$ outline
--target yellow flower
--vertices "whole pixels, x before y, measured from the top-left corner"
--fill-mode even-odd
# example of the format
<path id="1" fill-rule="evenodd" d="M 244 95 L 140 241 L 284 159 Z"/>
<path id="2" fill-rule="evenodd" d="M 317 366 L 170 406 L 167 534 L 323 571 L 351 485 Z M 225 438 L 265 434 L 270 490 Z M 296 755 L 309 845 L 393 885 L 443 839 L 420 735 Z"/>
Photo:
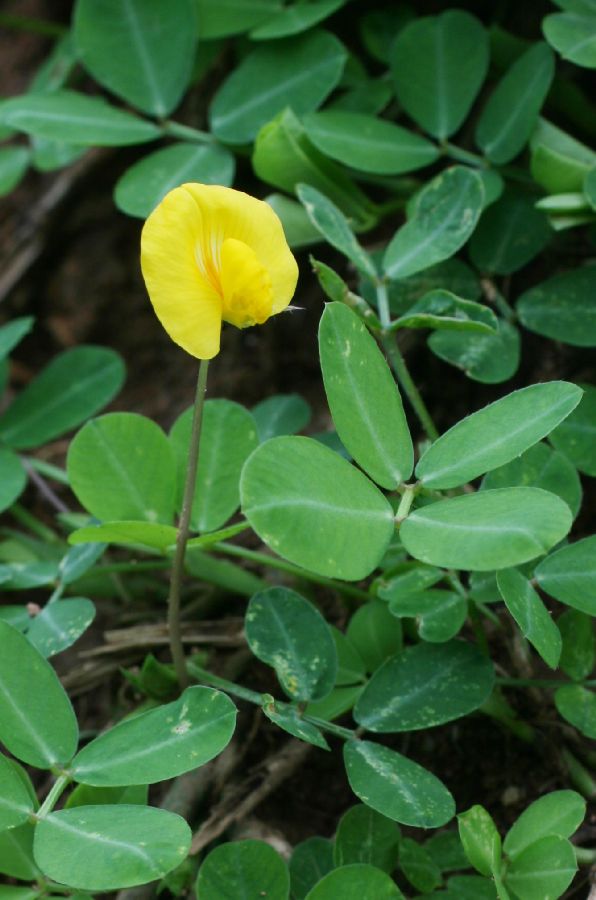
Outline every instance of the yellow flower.
<path id="1" fill-rule="evenodd" d="M 227 187 L 188 183 L 170 191 L 148 218 L 143 229 L 141 241 L 141 264 L 143 275 L 154 310 L 170 337 L 190 354 L 200 359 L 210 359 L 219 352 L 222 322 L 228 322 L 240 328 L 262 323 L 288 306 L 295 290 L 298 274 L 297 264 L 287 244 L 280 220 L 267 204 L 244 193 Z"/>

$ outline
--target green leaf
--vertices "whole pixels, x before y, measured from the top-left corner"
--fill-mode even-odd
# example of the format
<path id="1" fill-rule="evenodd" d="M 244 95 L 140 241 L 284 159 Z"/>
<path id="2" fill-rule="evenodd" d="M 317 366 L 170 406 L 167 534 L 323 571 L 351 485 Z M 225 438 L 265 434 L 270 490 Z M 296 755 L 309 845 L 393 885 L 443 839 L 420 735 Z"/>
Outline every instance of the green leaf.
<path id="1" fill-rule="evenodd" d="M 400 833 L 394 822 L 390 819 L 365 805 L 359 804 L 347 810 L 338 823 L 334 846 L 334 866 L 339 867 L 355 863 L 365 863 L 376 867 L 390 874 L 396 866 L 400 844 Z"/>
<path id="2" fill-rule="evenodd" d="M 188 547 L 185 559 L 186 567 L 189 573 L 199 579 L 222 588 L 228 592 L 249 597 L 257 591 L 262 589 L 266 586 L 266 582 L 247 570 L 224 559 L 218 559 L 207 553 Z"/>
<path id="3" fill-rule="evenodd" d="M 427 588 L 431 587 L 444 578 L 444 573 L 439 569 L 433 567 L 422 565 L 416 562 L 410 561 L 400 565 L 391 577 L 378 581 L 377 593 L 380 599 L 385 600 L 390 604 L 400 600 L 411 594 L 421 593 Z"/>
<path id="4" fill-rule="evenodd" d="M 95 617 L 95 608 L 91 600 L 81 597 L 61 599 L 52 603 L 48 603 L 31 621 L 26 633 L 29 641 L 46 658 L 60 652 L 75 643 L 89 626 Z"/>
<path id="5" fill-rule="evenodd" d="M 191 526 L 194 530 L 202 532 L 216 530 L 224 524 L 238 508 L 240 474 L 245 461 L 258 444 L 256 424 L 250 413 L 239 404 L 223 399 L 207 400 L 204 406 L 199 463 L 192 507 Z M 177 461 L 178 477 L 178 509 L 181 509 L 187 464 L 193 412 L 192 406 L 178 417 L 171 430 L 170 439 Z"/>
<path id="6" fill-rule="evenodd" d="M 357 268 L 366 273 L 372 278 L 376 278 L 376 270 L 370 257 L 357 241 L 347 220 L 339 208 L 326 197 L 314 188 L 306 184 L 297 184 L 296 192 L 305 209 L 312 223 L 329 243 L 351 260 Z"/>
<path id="7" fill-rule="evenodd" d="M 570 508 L 574 516 L 578 513 L 581 504 L 582 492 L 581 483 L 575 468 L 562 453 L 553 450 L 543 443 L 538 443 L 510 462 L 488 473 L 483 480 L 481 489 L 494 489 L 507 487 L 524 486 L 541 488 L 555 494 L 565 501 Z"/>
<path id="8" fill-rule="evenodd" d="M 19 457 L 11 450 L 4 447 L 0 447 L 0 512 L 6 510 L 16 501 L 23 491 L 27 482 L 27 476 Z"/>
<path id="9" fill-rule="evenodd" d="M 553 669 L 557 668 L 561 652 L 562 642 L 560 633 L 550 614 L 529 581 L 515 569 L 507 569 L 497 573 L 497 583 L 505 604 L 524 636 L 534 647 L 547 664 Z"/>
<path id="10" fill-rule="evenodd" d="M 34 808 L 29 792 L 10 762 L 5 756 L 0 754 L 0 830 L 11 829 L 27 821 Z"/>
<path id="11" fill-rule="evenodd" d="M 389 613 L 386 604 L 373 599 L 360 607 L 352 616 L 347 628 L 346 637 L 363 661 L 366 671 L 374 673 L 384 661 L 402 648 L 402 631 L 401 624 Z"/>
<path id="12" fill-rule="evenodd" d="M 397 822 L 421 828 L 436 828 L 448 822 L 455 814 L 455 804 L 447 788 L 430 772 L 411 760 L 387 747 L 365 740 L 345 742 L 343 751 L 348 779 L 353 792 L 367 805 Z"/>
<path id="13" fill-rule="evenodd" d="M 259 440 L 263 442 L 274 436 L 295 434 L 305 428 L 311 417 L 311 408 L 303 397 L 295 394 L 276 394 L 258 403 L 252 410 L 252 414 L 257 426 Z"/>
<path id="14" fill-rule="evenodd" d="M 102 805 L 69 809 L 51 813 L 41 820 L 35 829 L 34 852 L 36 862 L 47 877 L 73 888 L 94 891 L 114 890 L 158 880 L 182 862 L 190 847 L 191 831 L 183 818 L 165 810 L 142 806 L 121 804 L 117 806 Z"/>
<path id="15" fill-rule="evenodd" d="M 464 852 L 457 832 L 450 830 L 440 832 L 433 835 L 425 842 L 424 847 L 442 872 L 455 871 L 464 870 L 467 866 L 468 861 Z"/>
<path id="16" fill-rule="evenodd" d="M 488 68 L 489 58 L 488 34 L 476 17 L 460 10 L 448 10 L 440 15 L 419 18 L 404 27 L 393 43 L 390 60 L 398 100 L 408 114 L 426 131 L 438 138 L 445 139 L 459 129 L 466 117 L 482 85 Z"/>
<path id="17" fill-rule="evenodd" d="M 377 733 L 391 733 L 429 728 L 461 717 L 479 708 L 491 692 L 494 679 L 493 665 L 475 646 L 462 641 L 440 644 L 421 643 L 408 647 L 388 660 L 374 673 L 357 702 L 354 712 L 354 719 L 367 730 Z"/>
<path id="18" fill-rule="evenodd" d="M 458 816 L 459 834 L 466 854 L 471 864 L 482 875 L 489 876 L 495 873 L 499 873 L 501 860 L 501 839 L 493 819 L 481 805 L 476 805 Z"/>
<path id="19" fill-rule="evenodd" d="M 441 359 L 463 370 L 467 376 L 476 381 L 489 384 L 499 383 L 512 377 L 518 368 L 520 355 L 520 337 L 516 327 L 504 320 L 498 319 L 498 333 L 494 335 L 469 334 L 443 331 L 434 332 L 428 339 L 429 348 Z"/>
<path id="20" fill-rule="evenodd" d="M 533 199 L 516 191 L 506 191 L 501 198 L 484 212 L 470 242 L 470 257 L 479 270 L 500 275 L 508 275 L 522 268 L 547 246 L 553 234 L 546 215 L 535 207 Z"/>
<path id="21" fill-rule="evenodd" d="M 449 640 L 457 635 L 467 618 L 468 608 L 465 598 L 456 592 L 443 590 L 427 590 L 409 593 L 396 597 L 389 602 L 390 613 L 398 618 L 407 617 L 415 618 L 421 639 L 433 643 L 442 643 Z"/>
<path id="22" fill-rule="evenodd" d="M 41 874 L 33 858 L 33 846 L 34 828 L 32 824 L 28 822 L 22 825 L 0 832 L 0 873 L 26 881 L 36 881 Z"/>
<path id="23" fill-rule="evenodd" d="M 558 549 L 540 562 L 535 571 L 535 576 L 541 588 L 559 601 L 595 617 L 596 610 L 596 534 Z"/>
<path id="24" fill-rule="evenodd" d="M 75 786 L 73 791 L 69 795 L 64 805 L 67 809 L 78 807 L 94 806 L 98 805 L 131 804 L 147 805 L 148 795 L 148 785 L 133 785 L 122 787 L 96 787 L 80 784 Z"/>
<path id="25" fill-rule="evenodd" d="M 399 3 L 382 9 L 366 12 L 360 19 L 358 24 L 362 42 L 370 55 L 379 62 L 385 63 L 389 62 L 393 43 L 397 35 L 409 21 L 413 20 L 414 12 L 406 3 Z"/>
<path id="26" fill-rule="evenodd" d="M 311 246 L 320 242 L 320 232 L 312 224 L 302 204 L 280 193 L 272 193 L 263 199 L 270 205 L 281 221 L 286 239 L 290 248 L 295 249 Z"/>
<path id="27" fill-rule="evenodd" d="M 2 650 L 0 657 L 0 740 L 15 757 L 37 768 L 48 769 L 55 765 L 68 763 L 76 749 L 78 738 L 78 729 L 75 715 L 69 700 L 54 670 L 22 634 L 6 622 L 0 620 L 0 643 Z"/>
<path id="28" fill-rule="evenodd" d="M 508 869 L 505 881 L 506 886 L 511 889 L 520 900 L 557 900 L 565 891 L 573 879 L 577 870 L 577 863 L 573 847 L 567 840 L 554 836 L 549 836 L 535 842 L 529 846 L 513 861 Z"/>
<path id="29" fill-rule="evenodd" d="M 0 900 L 36 900 L 42 896 L 37 888 L 33 888 L 14 886 L 0 886 Z"/>
<path id="30" fill-rule="evenodd" d="M 286 732 L 301 740 L 325 750 L 330 750 L 328 743 L 319 729 L 301 716 L 297 708 L 275 700 L 270 695 L 266 695 L 268 699 L 263 703 L 262 710 L 266 717 Z"/>
<path id="31" fill-rule="evenodd" d="M 383 264 L 386 275 L 391 279 L 401 279 L 428 268 L 454 255 L 466 242 L 475 228 L 484 204 L 484 188 L 480 178 L 476 172 L 462 166 L 453 166 L 434 178 L 420 193 L 410 219 L 396 233 L 386 249 Z"/>
<path id="32" fill-rule="evenodd" d="M 290 858 L 289 865 L 291 884 L 291 896 L 297 900 L 304 900 L 309 890 L 326 874 L 334 868 L 333 851 L 333 842 L 321 837 L 312 837 L 296 845 Z"/>
<path id="33" fill-rule="evenodd" d="M 287 588 L 274 587 L 256 594 L 249 603 L 245 620 L 246 637 L 250 648 L 256 657 L 274 668 L 283 688 L 292 699 L 300 701 L 321 699 L 329 694 L 334 686 L 337 669 L 337 657 L 334 640 L 325 619 L 315 607 L 297 593 Z"/>
<path id="34" fill-rule="evenodd" d="M 78 56 L 83 65 L 100 84 L 141 110 L 160 118 L 167 116 L 178 104 L 190 79 L 194 62 L 196 42 L 196 26 L 195 3 L 190 0 L 179 0 L 164 16 L 162 0 L 103 0 L 100 6 L 93 0 L 77 0 L 74 17 L 74 39 Z"/>
<path id="35" fill-rule="evenodd" d="M 176 475 L 174 455 L 169 442 L 159 426 L 145 417 L 130 413 L 111 413 L 89 421 L 78 433 L 70 445 L 67 460 L 67 470 L 72 489 L 83 506 L 93 515 L 102 520 L 141 520 L 170 524 L 173 518 L 175 501 Z"/>
<path id="36" fill-rule="evenodd" d="M 29 386 L 18 395 L 8 410 L 0 419 L 0 435 L 5 442 L 16 449 L 29 449 L 48 442 L 76 427 L 107 404 L 121 388 L 124 378 L 124 367 L 120 355 L 105 347 L 81 346 L 64 352 L 56 357 Z"/>
<path id="37" fill-rule="evenodd" d="M 242 510 L 252 527 L 263 541 L 281 556 L 298 565 L 320 574 L 352 581 L 366 577 L 377 566 L 388 545 L 394 529 L 393 511 L 387 500 L 367 478 L 336 453 L 312 439 L 292 436 L 281 436 L 264 443 L 253 452 L 244 466 L 240 483 Z"/>
<path id="38" fill-rule="evenodd" d="M 261 127 L 288 106 L 298 115 L 315 110 L 339 82 L 346 59 L 346 51 L 338 39 L 325 31 L 316 31 L 259 47 L 247 56 L 225 81 L 216 94 L 210 108 L 210 121 L 213 132 L 222 141 L 235 144 L 246 143 L 254 139 Z"/>
<path id="39" fill-rule="evenodd" d="M 210 40 L 242 33 L 268 20 L 282 9 L 281 0 L 220 0 L 216 3 L 211 0 L 197 0 L 199 24 L 199 33 L 201 40 Z"/>
<path id="40" fill-rule="evenodd" d="M 492 310 L 482 304 L 463 299 L 446 290 L 436 289 L 427 293 L 421 298 L 403 315 L 393 322 L 393 328 L 425 328 L 446 330 L 469 331 L 488 334 L 496 333 L 498 326 L 498 321 Z"/>
<path id="41" fill-rule="evenodd" d="M 105 545 L 99 543 L 95 544 L 88 544 L 84 547 L 70 548 L 65 554 L 59 564 L 59 578 L 63 585 L 68 585 L 76 581 L 90 570 L 103 554 L 105 550 Z"/>
<path id="42" fill-rule="evenodd" d="M 32 329 L 35 321 L 32 316 L 18 317 L 0 328 L 0 359 L 4 359 L 11 351 Z"/>
<path id="43" fill-rule="evenodd" d="M 573 680 L 581 680 L 590 676 L 596 660 L 596 643 L 591 616 L 574 609 L 568 609 L 557 619 L 557 625 L 562 637 L 562 650 L 560 660 L 560 669 Z"/>
<path id="44" fill-rule="evenodd" d="M 596 477 L 596 386 L 581 384 L 584 394 L 580 403 L 565 421 L 553 431 L 549 438 L 554 447 L 561 452 L 584 474 Z"/>
<path id="45" fill-rule="evenodd" d="M 570 528 L 572 519 L 568 506 L 556 496 L 540 489 L 518 487 L 467 494 L 428 505 L 411 513 L 401 525 L 400 536 L 407 551 L 417 559 L 440 567 L 480 571 L 509 568 L 543 555 L 566 535 Z"/>
<path id="46" fill-rule="evenodd" d="M 350 640 L 334 626 L 330 626 L 335 643 L 338 662 L 338 667 L 335 685 L 349 685 L 360 684 L 365 681 L 366 666 L 359 652 Z"/>
<path id="47" fill-rule="evenodd" d="M 176 543 L 177 529 L 173 526 L 150 522 L 148 521 L 124 521 L 108 522 L 104 524 L 87 526 L 76 530 L 69 535 L 69 543 L 76 546 L 99 541 L 124 546 L 141 545 L 162 551 Z"/>
<path id="48" fill-rule="evenodd" d="M 561 790 L 548 793 L 532 803 L 520 816 L 507 833 L 503 848 L 512 861 L 531 845 L 541 838 L 554 835 L 564 839 L 570 837 L 583 822 L 586 812 L 586 801 L 577 793 L 570 790 Z"/>
<path id="49" fill-rule="evenodd" d="M 590 347 L 596 346 L 596 320 L 592 298 L 596 289 L 596 264 L 568 270 L 547 280 L 523 293 L 517 304 L 517 311 L 521 322 L 528 329 L 543 336 L 575 346 Z"/>
<path id="50" fill-rule="evenodd" d="M 426 891 L 431 891 L 436 887 L 440 886 L 442 881 L 440 871 L 425 848 L 410 838 L 404 838 L 400 844 L 399 859 L 399 866 L 407 879 L 417 890 Z"/>
<path id="51" fill-rule="evenodd" d="M 422 456 L 416 467 L 416 474 L 425 486 L 435 489 L 446 489 L 459 486 L 510 461 L 547 435 L 576 407 L 582 396 L 581 388 L 568 382 L 554 381 L 532 385 L 511 393 L 463 419 L 436 440 Z"/>
<path id="52" fill-rule="evenodd" d="M 378 346 L 359 317 L 343 303 L 335 302 L 326 305 L 319 328 L 319 345 L 321 364 L 326 394 L 335 426 L 343 444 L 356 461 L 377 483 L 386 488 L 394 489 L 411 476 L 413 465 L 413 447 L 400 395 L 388 365 Z"/>
<path id="53" fill-rule="evenodd" d="M 203 765 L 222 751 L 230 741 L 235 728 L 236 708 L 228 696 L 211 688 L 195 686 L 186 689 L 178 700 L 122 721 L 87 744 L 74 758 L 71 769 L 73 778 L 78 782 L 98 786 L 117 786 L 135 783 L 150 784 L 172 778 Z"/>
<path id="54" fill-rule="evenodd" d="M 585 176 L 596 164 L 596 152 L 569 135 L 541 117 L 530 141 L 531 155 L 530 171 L 534 179 L 551 194 L 582 190 Z"/>
<path id="55" fill-rule="evenodd" d="M 151 153 L 134 164 L 117 181 L 114 192 L 114 200 L 118 208 L 126 214 L 145 219 L 169 191 L 186 182 L 200 182 L 204 184 L 217 184 L 229 186 L 233 183 L 235 168 L 235 158 L 223 147 L 217 144 L 204 144 L 177 143 Z"/>
<path id="56" fill-rule="evenodd" d="M 30 150 L 26 147 L 14 145 L 0 147 L 0 197 L 8 194 L 17 186 L 26 173 L 30 160 Z"/>
<path id="57" fill-rule="evenodd" d="M 557 689 L 554 696 L 556 708 L 562 717 L 587 737 L 592 739 L 596 738 L 596 693 L 580 685 L 567 684 Z"/>
<path id="58" fill-rule="evenodd" d="M 360 113 L 333 109 L 307 114 L 302 121 L 308 137 L 321 152 L 356 170 L 378 174 L 396 175 L 424 168 L 437 160 L 440 151 L 433 143 L 415 133 L 384 119 Z"/>
<path id="59" fill-rule="evenodd" d="M 204 900 L 236 900 L 241 897 L 245 900 L 259 900 L 263 897 L 273 900 L 288 900 L 290 882 L 288 869 L 283 859 L 269 844 L 259 840 L 245 840 L 221 844 L 209 853 L 202 863 L 198 875 L 196 885 L 197 896 Z"/>
<path id="60" fill-rule="evenodd" d="M 305 31 L 327 18 L 347 2 L 347 0 L 311 0 L 311 2 L 299 2 L 289 7 L 286 7 L 270 17 L 268 21 L 258 26 L 251 31 L 250 36 L 251 40 L 270 40 L 285 37 Z"/>
<path id="61" fill-rule="evenodd" d="M 305 900 L 336 900 L 340 897 L 344 900 L 403 900 L 403 895 L 392 879 L 385 873 L 374 866 L 361 863 L 355 863 L 335 869 L 327 874 L 308 893 Z"/>
<path id="62" fill-rule="evenodd" d="M 157 139 L 161 134 L 160 128 L 152 123 L 106 103 L 103 99 L 67 90 L 43 94 L 27 94 L 5 101 L 0 109 L 0 122 L 20 131 L 39 137 L 89 146 L 122 146 L 142 143 Z"/>
<path id="63" fill-rule="evenodd" d="M 586 198 L 592 209 L 596 210 L 596 167 L 589 171 L 585 177 L 583 185 L 583 191 Z"/>
<path id="64" fill-rule="evenodd" d="M 387 290 L 390 309 L 395 316 L 407 313 L 413 305 L 427 293 L 437 290 L 447 290 L 451 293 L 461 297 L 477 300 L 483 295 L 480 281 L 470 267 L 457 258 L 452 258 L 402 280 L 388 283 Z M 373 281 L 361 277 L 359 291 L 370 304 L 377 305 L 377 291 Z"/>
<path id="65" fill-rule="evenodd" d="M 553 79 L 555 68 L 554 57 L 549 47 L 541 41 L 528 48 L 508 69 L 489 98 L 478 121 L 475 134 L 476 142 L 491 162 L 501 165 L 512 160 L 525 146 L 533 129 Z"/>
<path id="66" fill-rule="evenodd" d="M 596 68 L 596 14 L 579 14 L 571 12 L 567 13 L 557 13 L 546 16 L 542 22 L 542 29 L 547 40 L 560 54 L 563 58 L 583 67 Z"/>

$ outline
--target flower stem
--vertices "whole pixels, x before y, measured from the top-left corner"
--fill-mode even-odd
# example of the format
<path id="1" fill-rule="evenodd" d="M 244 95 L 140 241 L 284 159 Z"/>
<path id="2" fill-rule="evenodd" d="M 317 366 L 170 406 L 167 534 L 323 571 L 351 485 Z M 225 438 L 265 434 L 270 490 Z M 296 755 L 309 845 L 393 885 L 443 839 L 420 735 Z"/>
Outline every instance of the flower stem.
<path id="1" fill-rule="evenodd" d="M 181 689 L 187 688 L 189 681 L 180 629 L 180 595 L 185 555 L 189 534 L 191 513 L 196 479 L 203 412 L 208 370 L 208 360 L 201 360 L 199 370 L 190 439 L 185 487 L 172 568 L 168 601 L 168 627 L 170 650 L 179 684 Z"/>

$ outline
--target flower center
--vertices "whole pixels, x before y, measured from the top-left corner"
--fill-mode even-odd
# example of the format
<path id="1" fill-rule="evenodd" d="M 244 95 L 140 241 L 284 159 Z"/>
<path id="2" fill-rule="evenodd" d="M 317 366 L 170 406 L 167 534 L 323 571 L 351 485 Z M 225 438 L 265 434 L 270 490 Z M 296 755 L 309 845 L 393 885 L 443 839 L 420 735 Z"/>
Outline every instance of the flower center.
<path id="1" fill-rule="evenodd" d="M 222 297 L 222 320 L 241 328 L 264 323 L 272 315 L 273 295 L 270 275 L 258 259 L 254 251 L 244 242 L 230 238 L 224 240 L 221 246 L 219 273 L 220 293 Z"/>

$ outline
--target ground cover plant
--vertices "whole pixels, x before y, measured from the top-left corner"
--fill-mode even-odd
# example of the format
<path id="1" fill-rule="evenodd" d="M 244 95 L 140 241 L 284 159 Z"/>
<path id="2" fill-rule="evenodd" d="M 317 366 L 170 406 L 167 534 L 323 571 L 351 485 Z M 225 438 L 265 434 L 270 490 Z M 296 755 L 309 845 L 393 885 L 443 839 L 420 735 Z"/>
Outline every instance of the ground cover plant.
<path id="1" fill-rule="evenodd" d="M 0 100 L 0 189 L 18 205 L 29 185 L 49 185 L 38 216 L 57 208 L 52 228 L 65 235 L 81 171 L 113 195 L 115 232 L 124 223 L 134 247 L 125 261 L 146 309 L 143 355 L 120 342 L 134 329 L 129 289 L 88 315 L 120 323 L 91 343 L 72 338 L 68 315 L 51 331 L 24 287 L 51 284 L 37 230 L 0 279 L 7 313 L 0 328 L 0 509 L 4 512 L 0 543 L 0 898 L 197 896 L 198 900 L 374 900 L 400 898 L 543 900 L 590 895 L 594 800 L 596 548 L 593 520 L 596 455 L 595 288 L 596 159 L 592 69 L 596 67 L 596 2 L 587 0 L 521 5 L 256 0 L 83 0 L 48 11 L 41 1 L 33 12 L 0 15 L 12 41 L 33 35 L 43 59 L 26 87 Z M 159 321 L 173 342 L 168 350 L 182 387 L 175 398 L 162 383 Z M 69 335 L 60 353 L 42 352 L 21 376 L 28 349 L 44 346 L 50 333 Z M 259 390 L 231 389 L 233 371 Z M 91 292 L 107 257 L 85 275 Z M 75 320 L 87 302 L 77 294 Z"/>

